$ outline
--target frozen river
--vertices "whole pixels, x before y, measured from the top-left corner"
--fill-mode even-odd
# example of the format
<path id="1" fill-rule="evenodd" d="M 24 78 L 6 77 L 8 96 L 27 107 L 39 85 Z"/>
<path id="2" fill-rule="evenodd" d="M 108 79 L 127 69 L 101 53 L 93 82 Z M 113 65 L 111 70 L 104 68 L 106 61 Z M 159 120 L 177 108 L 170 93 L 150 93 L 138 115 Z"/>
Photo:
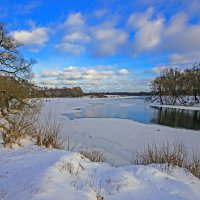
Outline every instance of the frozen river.
<path id="1" fill-rule="evenodd" d="M 181 128 L 191 129 L 196 130 L 200 130 L 200 111 L 190 110 L 186 110 L 174 108 L 165 108 L 148 106 L 148 105 L 144 103 L 146 97 L 137 97 L 139 98 L 115 99 L 109 99 L 102 102 L 91 103 L 82 109 L 75 108 L 81 112 L 71 113 L 65 114 L 65 116 L 72 120 L 74 119 L 87 118 L 111 118 L 128 119 L 142 123 L 147 124 L 158 124 L 172 127 Z"/>
<path id="2" fill-rule="evenodd" d="M 111 98 L 103 99 L 76 98 L 44 99 L 43 102 L 44 102 L 40 116 L 44 117 L 50 114 L 54 116 L 56 120 L 60 123 L 62 136 L 66 141 L 66 148 L 68 145 L 68 138 L 71 147 L 75 146 L 74 152 L 75 151 L 86 149 L 96 148 L 104 152 L 108 162 L 112 163 L 113 162 L 117 165 L 122 165 L 130 163 L 134 151 L 142 150 L 148 144 L 153 142 L 159 145 L 167 142 L 172 143 L 183 143 L 187 145 L 188 149 L 195 150 L 199 149 L 200 143 L 200 138 L 199 123 L 199 111 L 179 110 L 181 109 L 154 108 L 144 103 L 144 98 L 136 98 L 118 99 Z"/>

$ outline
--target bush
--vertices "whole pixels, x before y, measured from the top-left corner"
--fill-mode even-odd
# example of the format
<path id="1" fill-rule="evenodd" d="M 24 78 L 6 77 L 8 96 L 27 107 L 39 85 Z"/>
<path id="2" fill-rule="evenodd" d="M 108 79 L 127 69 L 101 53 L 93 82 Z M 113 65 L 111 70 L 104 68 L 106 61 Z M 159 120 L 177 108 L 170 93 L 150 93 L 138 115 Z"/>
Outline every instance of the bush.
<path id="1" fill-rule="evenodd" d="M 47 119 L 46 117 L 44 123 L 40 125 L 39 126 L 37 129 L 36 136 L 35 134 L 36 140 L 36 144 L 39 146 L 43 146 L 47 148 L 50 148 L 63 149 L 63 140 L 60 136 L 60 124 L 56 122 L 56 120 L 50 115 L 48 115 Z"/>
<path id="2" fill-rule="evenodd" d="M 85 157 L 89 159 L 90 161 L 95 162 L 104 162 L 106 159 L 104 154 L 100 151 L 92 149 L 91 151 L 80 151 L 81 154 Z"/>
<path id="3" fill-rule="evenodd" d="M 43 146 L 49 148 L 54 148 L 61 149 L 63 148 L 62 143 L 63 145 L 63 141 L 60 136 L 60 126 L 52 116 L 50 113 L 47 118 L 45 118 L 44 122 L 39 125 L 38 124 L 38 119 L 39 109 L 38 107 L 34 109 L 29 107 L 19 112 L 14 113 L 7 115 L 7 117 L 0 121 L 0 127 L 2 134 L 3 146 L 12 148 L 12 145 L 15 144 L 21 145 L 20 143 L 21 139 L 26 138 L 24 137 L 29 136 L 36 139 L 36 144 L 39 146 Z"/>
<path id="4" fill-rule="evenodd" d="M 165 167 L 166 170 L 169 170 L 170 167 L 176 166 L 187 169 L 188 170 L 194 175 L 199 178 L 200 178 L 200 154 L 197 152 L 193 151 L 192 155 L 190 158 L 187 146 L 181 143 L 174 143 L 171 145 L 168 143 L 163 144 L 160 148 L 155 143 L 151 145 L 149 144 L 146 146 L 142 152 L 137 152 L 133 154 L 133 158 L 131 162 L 133 164 L 141 165 L 156 164 L 166 164 Z"/>
<path id="5" fill-rule="evenodd" d="M 35 131 L 35 127 L 34 125 L 37 120 L 37 116 L 32 109 L 29 109 L 27 108 L 25 109 L 19 113 L 19 112 L 8 115 L 3 121 L 2 119 L 0 126 L 2 134 L 3 144 L 6 147 L 10 147 L 11 149 L 13 144 L 17 144 L 20 145 L 20 140 L 26 136 L 27 135 L 32 135 Z"/>

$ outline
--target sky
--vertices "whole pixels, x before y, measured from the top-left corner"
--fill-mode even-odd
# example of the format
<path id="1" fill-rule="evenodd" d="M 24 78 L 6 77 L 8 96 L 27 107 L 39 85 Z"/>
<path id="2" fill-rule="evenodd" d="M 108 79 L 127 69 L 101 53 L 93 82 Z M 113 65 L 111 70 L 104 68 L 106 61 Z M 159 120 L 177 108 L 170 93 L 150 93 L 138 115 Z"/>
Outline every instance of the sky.
<path id="1" fill-rule="evenodd" d="M 146 91 L 150 90 L 151 81 L 159 74 L 161 70 L 167 67 L 177 67 L 183 69 L 187 67 L 192 67 L 194 63 L 200 61 L 200 0 L 14 0 L 0 0 L 0 22 L 5 23 L 8 34 L 23 45 L 20 49 L 25 58 L 34 58 L 37 62 L 32 68 L 34 75 L 33 81 L 37 84 L 43 87 L 72 87 L 79 86 L 86 92 L 94 91 L 113 92 L 126 91 L 131 92 Z"/>

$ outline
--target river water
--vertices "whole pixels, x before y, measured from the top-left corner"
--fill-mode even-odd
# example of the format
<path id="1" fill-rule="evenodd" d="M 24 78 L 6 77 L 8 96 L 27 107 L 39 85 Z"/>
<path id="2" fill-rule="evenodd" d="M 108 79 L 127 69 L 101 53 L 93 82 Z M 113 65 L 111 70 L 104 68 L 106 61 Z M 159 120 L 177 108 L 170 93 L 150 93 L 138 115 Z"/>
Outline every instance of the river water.
<path id="1" fill-rule="evenodd" d="M 144 103 L 146 97 L 133 97 L 135 98 L 119 99 L 106 99 L 98 103 L 91 103 L 84 108 L 80 110 L 80 112 L 65 114 L 70 120 L 81 118 L 113 118 L 128 119 L 136 121 L 141 123 L 148 124 L 158 124 L 173 127 L 190 129 L 195 130 L 200 130 L 200 111 L 188 110 L 179 109 L 171 108 L 166 108 L 152 107 Z"/>

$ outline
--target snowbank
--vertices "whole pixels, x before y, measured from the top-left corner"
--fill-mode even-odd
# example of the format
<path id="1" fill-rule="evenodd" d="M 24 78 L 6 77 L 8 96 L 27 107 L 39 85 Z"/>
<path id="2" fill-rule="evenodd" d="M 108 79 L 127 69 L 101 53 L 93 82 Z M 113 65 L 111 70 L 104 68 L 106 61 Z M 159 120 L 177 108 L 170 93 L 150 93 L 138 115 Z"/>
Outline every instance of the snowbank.
<path id="1" fill-rule="evenodd" d="M 35 200 L 61 200 L 65 199 L 74 200 L 97 200 L 97 196 L 102 197 L 107 200 L 132 200 L 136 199 L 145 200 L 147 199 L 152 200 L 200 200 L 200 182 L 197 178 L 181 169 L 177 168 L 168 173 L 163 171 L 156 166 L 130 166 L 114 168 L 107 164 L 99 163 L 93 163 L 88 160 L 79 154 L 66 151 L 39 148 L 30 145 L 26 147 L 14 149 L 6 149 L 0 148 L 0 200 L 26 200 L 30 199 Z"/>

